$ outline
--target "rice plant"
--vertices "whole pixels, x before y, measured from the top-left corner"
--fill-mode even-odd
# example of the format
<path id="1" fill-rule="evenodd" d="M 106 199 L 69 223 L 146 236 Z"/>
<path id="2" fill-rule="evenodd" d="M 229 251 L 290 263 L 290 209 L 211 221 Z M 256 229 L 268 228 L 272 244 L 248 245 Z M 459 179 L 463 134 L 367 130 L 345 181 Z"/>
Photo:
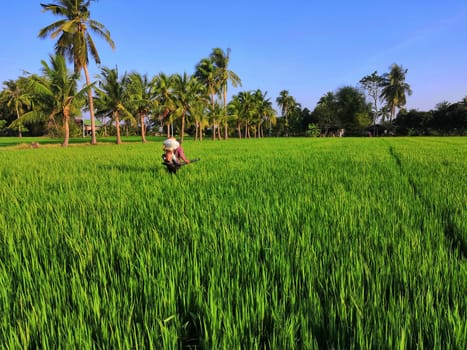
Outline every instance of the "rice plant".
<path id="1" fill-rule="evenodd" d="M 440 348 L 463 349 L 467 347 L 466 182 L 466 138 L 304 138 L 272 139 L 184 142 L 187 156 L 200 157 L 201 161 L 183 168 L 175 175 L 169 175 L 161 164 L 161 144 L 155 143 L 10 150 L 0 150 L 0 344 L 13 348 L 258 349 L 375 348 Z"/>

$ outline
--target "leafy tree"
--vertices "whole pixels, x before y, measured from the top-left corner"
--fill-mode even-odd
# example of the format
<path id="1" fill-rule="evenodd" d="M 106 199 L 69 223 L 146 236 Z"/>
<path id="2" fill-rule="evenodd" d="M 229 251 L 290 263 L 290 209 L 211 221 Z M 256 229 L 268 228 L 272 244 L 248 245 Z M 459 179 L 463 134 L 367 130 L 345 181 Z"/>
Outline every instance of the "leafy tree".
<path id="1" fill-rule="evenodd" d="M 282 115 L 285 119 L 285 133 L 287 137 L 288 135 L 288 130 L 289 126 L 288 119 L 290 115 L 291 112 L 293 111 L 297 104 L 295 100 L 289 93 L 287 90 L 282 90 L 276 100 L 277 103 L 281 109 Z"/>
<path id="2" fill-rule="evenodd" d="M 215 78 L 220 89 L 220 93 L 222 94 L 222 98 L 224 107 L 224 138 L 227 139 L 228 137 L 227 110 L 227 96 L 228 86 L 229 80 L 234 87 L 241 86 L 241 80 L 237 74 L 231 70 L 229 70 L 230 52 L 231 50 L 228 48 L 226 52 L 219 48 L 214 48 L 210 56 L 214 66 L 215 70 Z"/>
<path id="3" fill-rule="evenodd" d="M 467 125 L 467 97 L 461 101 L 451 104 L 447 102 L 442 102 L 438 104 L 433 112 L 433 118 L 431 123 L 431 127 L 441 133 L 445 135 L 464 135 Z"/>
<path id="4" fill-rule="evenodd" d="M 264 131 L 262 125 L 266 122 L 268 122 L 269 135 L 271 136 L 272 126 L 276 124 L 276 112 L 272 106 L 272 103 L 269 98 L 266 98 L 267 92 L 262 92 L 261 90 L 257 89 L 254 94 L 255 102 L 256 106 L 256 110 L 258 114 L 257 128 L 259 137 L 264 137 Z"/>
<path id="5" fill-rule="evenodd" d="M 400 111 L 394 121 L 394 123 L 397 129 L 397 133 L 401 135 L 415 136 L 428 135 L 430 132 L 429 128 L 433 117 L 433 113 L 429 112 L 418 111 L 413 109 L 409 111 Z"/>
<path id="6" fill-rule="evenodd" d="M 381 116 L 379 107 L 382 100 L 381 95 L 381 91 L 383 86 L 384 78 L 377 73 L 375 70 L 371 75 L 367 75 L 360 80 L 360 83 L 363 89 L 365 90 L 372 101 L 372 121 L 374 130 L 374 134 L 376 134 L 376 120 Z"/>
<path id="7" fill-rule="evenodd" d="M 196 107 L 198 103 L 204 100 L 207 95 L 204 86 L 193 76 L 189 76 L 186 72 L 182 75 L 175 74 L 173 87 L 174 86 L 175 103 L 176 107 L 175 114 L 181 117 L 181 126 L 180 139 L 183 143 L 184 136 L 186 116 L 195 114 Z"/>
<path id="8" fill-rule="evenodd" d="M 173 91 L 174 77 L 173 75 L 167 75 L 164 73 L 160 73 L 153 77 L 152 83 L 154 91 L 155 97 L 155 102 L 156 110 L 158 117 L 167 127 L 167 137 L 173 136 L 173 133 L 170 127 L 172 123 L 172 112 L 176 109 L 175 100 L 175 96 Z"/>
<path id="9" fill-rule="evenodd" d="M 55 47 L 56 53 L 64 56 L 74 63 L 74 67 L 76 72 L 83 70 L 88 88 L 88 93 L 92 135 L 91 144 L 97 144 L 96 135 L 92 88 L 88 70 L 89 52 L 97 64 L 101 64 L 101 60 L 94 42 L 90 34 L 90 31 L 102 38 L 113 48 L 116 46 L 110 36 L 110 32 L 101 23 L 91 19 L 89 9 L 90 5 L 93 0 L 56 0 L 55 3 L 45 4 L 41 4 L 43 10 L 64 18 L 41 29 L 39 33 L 39 38 L 45 38 L 50 35 L 52 39 L 58 38 Z"/>
<path id="10" fill-rule="evenodd" d="M 198 80 L 201 83 L 205 85 L 210 97 L 211 105 L 214 105 L 215 100 L 215 96 L 219 90 L 218 82 L 215 75 L 215 68 L 213 63 L 211 59 L 207 58 L 203 58 L 196 66 L 194 75 Z"/>
<path id="11" fill-rule="evenodd" d="M 320 130 L 317 124 L 313 123 L 309 123 L 311 124 L 308 124 L 308 128 L 306 132 L 306 135 L 310 137 L 318 137 L 320 134 Z"/>
<path id="12" fill-rule="evenodd" d="M 339 127 L 343 128 L 350 133 L 356 133 L 370 124 L 369 114 L 370 106 L 366 103 L 364 94 L 356 88 L 349 86 L 344 86 L 336 91 L 336 111 L 339 122 Z"/>
<path id="13" fill-rule="evenodd" d="M 3 83 L 5 87 L 2 92 L 0 101 L 6 105 L 16 116 L 16 121 L 9 126 L 17 128 L 19 137 L 22 137 L 22 131 L 24 128 L 21 118 L 23 114 L 30 110 L 33 104 L 33 100 L 31 95 L 27 88 L 28 84 L 28 78 L 24 77 L 21 77 L 16 80 L 8 80 Z"/>
<path id="14" fill-rule="evenodd" d="M 313 112 L 317 120 L 319 128 L 324 131 L 324 136 L 327 136 L 331 128 L 337 128 L 338 123 L 337 116 L 337 101 L 336 96 L 334 92 L 328 92 L 320 98 Z"/>
<path id="15" fill-rule="evenodd" d="M 88 87 L 86 86 L 78 92 L 77 87 L 78 74 L 73 72 L 69 72 L 67 68 L 65 58 L 60 55 L 50 56 L 50 66 L 46 61 L 41 61 L 43 76 L 33 76 L 30 80 L 31 88 L 41 101 L 40 106 L 34 110 L 24 115 L 24 117 L 33 120 L 41 119 L 45 117 L 51 122 L 55 122 L 56 116 L 62 119 L 64 138 L 63 146 L 68 146 L 70 134 L 70 118 L 76 115 L 80 112 L 81 104 Z"/>
<path id="16" fill-rule="evenodd" d="M 146 128 L 145 119 L 153 112 L 155 105 L 155 96 L 153 82 L 145 75 L 134 72 L 129 75 L 128 88 L 128 92 L 130 96 L 129 104 L 132 114 L 137 116 L 138 118 L 141 130 L 141 135 L 142 143 L 146 143 Z"/>
<path id="17" fill-rule="evenodd" d="M 115 123 L 116 131 L 116 143 L 121 144 L 120 122 L 123 120 L 129 120 L 134 122 L 134 118 L 129 110 L 129 106 L 131 105 L 128 86 L 129 84 L 129 79 L 126 73 L 120 77 L 117 68 L 112 69 L 105 67 L 101 69 L 100 79 L 98 86 L 95 90 L 97 95 L 96 99 L 97 115 L 110 118 Z"/>
<path id="18" fill-rule="evenodd" d="M 251 138 L 250 127 L 254 119 L 256 112 L 256 103 L 255 98 L 251 91 L 243 91 L 233 96 L 230 108 L 232 114 L 232 110 L 237 116 L 237 127 L 240 136 L 241 134 L 240 126 L 244 128 L 244 138 Z"/>
<path id="19" fill-rule="evenodd" d="M 401 108 L 406 105 L 406 95 L 411 95 L 412 91 L 408 83 L 406 83 L 406 75 L 408 70 L 397 64 L 393 64 L 390 68 L 390 72 L 383 75 L 382 90 L 381 96 L 385 101 L 391 112 L 390 119 L 391 124 L 395 116 L 396 108 Z"/>
<path id="20" fill-rule="evenodd" d="M 203 58 L 196 66 L 194 75 L 206 88 L 210 97 L 210 111 L 216 111 L 215 102 L 215 97 L 220 91 L 220 80 L 217 76 L 216 68 L 212 59 L 212 57 L 208 58 Z M 212 117 L 212 129 L 213 131 L 212 136 L 214 140 L 216 138 L 216 134 L 215 130 L 218 130 L 218 119 Z M 213 113 L 210 114 L 213 115 Z"/>

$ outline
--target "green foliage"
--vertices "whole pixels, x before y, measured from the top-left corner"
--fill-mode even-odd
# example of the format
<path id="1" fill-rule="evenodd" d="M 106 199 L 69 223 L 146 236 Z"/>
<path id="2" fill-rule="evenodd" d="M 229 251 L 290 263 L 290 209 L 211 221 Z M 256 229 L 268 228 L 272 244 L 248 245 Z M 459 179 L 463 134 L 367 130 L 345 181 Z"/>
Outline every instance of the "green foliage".
<path id="1" fill-rule="evenodd" d="M 160 164 L 161 143 L 153 143 L 0 151 L 0 241 L 0 343 L 7 348 L 111 348 L 200 349 L 437 348 L 466 349 L 467 341 L 466 195 L 465 164 L 467 150 L 465 138 L 288 138 L 194 143 L 187 140 L 183 145 L 188 156 L 201 157 L 201 161 L 182 168 L 176 176 L 170 176 Z"/>
<path id="2" fill-rule="evenodd" d="M 308 125 L 307 136 L 313 137 L 317 137 L 320 136 L 320 131 L 319 127 L 315 124 L 313 123 L 311 123 Z"/>

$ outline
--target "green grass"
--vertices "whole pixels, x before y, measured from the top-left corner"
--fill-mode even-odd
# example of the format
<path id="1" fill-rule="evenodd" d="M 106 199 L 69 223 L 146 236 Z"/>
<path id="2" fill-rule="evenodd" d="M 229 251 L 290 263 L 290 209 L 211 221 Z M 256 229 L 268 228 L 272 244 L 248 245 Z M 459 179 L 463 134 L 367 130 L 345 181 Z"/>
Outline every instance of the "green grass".
<path id="1" fill-rule="evenodd" d="M 305 139 L 279 139 L 185 142 L 184 147 L 188 157 L 201 157 L 201 161 L 182 168 L 176 176 L 168 175 L 161 164 L 161 142 L 83 147 L 0 150 L 0 343 L 9 348 L 133 348 L 176 349 L 183 348 L 228 349 L 396 348 L 442 348 L 463 349 L 467 347 L 466 180 L 467 139 L 463 138 L 334 138 Z"/>
<path id="2" fill-rule="evenodd" d="M 42 146 L 54 145 L 58 146 L 62 144 L 63 140 L 62 138 L 40 137 L 0 137 L 0 150 L 4 147 L 9 148 L 30 148 L 32 142 L 37 142 L 40 148 Z M 74 138 L 70 138 L 69 143 L 71 145 L 75 145 L 90 144 L 91 138 L 89 137 L 78 137 Z M 97 137 L 97 142 L 101 144 L 107 144 L 116 143 L 116 136 L 108 136 L 104 137 Z M 141 142 L 141 136 L 122 136 L 121 138 L 123 143 Z M 147 141 L 151 141 L 153 142 L 158 141 L 162 142 L 165 137 L 159 136 L 146 136 Z"/>

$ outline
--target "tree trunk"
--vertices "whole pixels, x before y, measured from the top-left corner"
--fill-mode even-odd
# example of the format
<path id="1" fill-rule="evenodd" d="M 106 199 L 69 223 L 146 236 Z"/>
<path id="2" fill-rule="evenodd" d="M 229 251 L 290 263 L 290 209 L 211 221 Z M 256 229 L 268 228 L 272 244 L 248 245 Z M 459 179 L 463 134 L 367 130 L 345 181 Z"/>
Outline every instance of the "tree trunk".
<path id="1" fill-rule="evenodd" d="M 181 142 L 183 142 L 184 134 L 185 118 L 186 110 L 184 110 L 182 114 L 181 129 L 181 133 L 180 138 Z"/>
<path id="2" fill-rule="evenodd" d="M 118 111 L 115 115 L 115 119 L 116 127 L 117 138 L 116 142 L 117 144 L 121 144 L 121 140 L 120 125 Z"/>
<path id="3" fill-rule="evenodd" d="M 69 132 L 70 134 L 69 125 L 69 116 L 68 111 L 64 111 L 64 141 L 62 145 L 63 147 L 67 147 L 69 144 Z"/>
<path id="4" fill-rule="evenodd" d="M 21 138 L 22 138 L 21 125 L 19 125 L 18 128 L 18 137 Z M 17 119 L 21 118 L 20 117 L 19 111 L 17 107 L 16 111 L 17 115 Z"/>
<path id="5" fill-rule="evenodd" d="M 146 143 L 145 130 L 144 118 L 144 114 L 141 113 L 140 115 L 141 131 L 142 143 Z"/>
<path id="6" fill-rule="evenodd" d="M 225 117 L 224 126 L 224 139 L 227 140 L 228 138 L 228 128 L 227 111 L 227 101 L 226 103 L 227 95 L 227 84 L 224 89 L 223 99 L 224 101 L 224 119 Z"/>
<path id="7" fill-rule="evenodd" d="M 91 126 L 91 144 L 93 145 L 97 145 L 96 134 L 95 119 L 93 102 L 92 89 L 90 86 L 91 83 L 87 66 L 87 64 L 83 64 L 83 69 L 85 73 L 86 84 L 89 86 L 88 91 L 88 96 L 90 112 Z"/>

